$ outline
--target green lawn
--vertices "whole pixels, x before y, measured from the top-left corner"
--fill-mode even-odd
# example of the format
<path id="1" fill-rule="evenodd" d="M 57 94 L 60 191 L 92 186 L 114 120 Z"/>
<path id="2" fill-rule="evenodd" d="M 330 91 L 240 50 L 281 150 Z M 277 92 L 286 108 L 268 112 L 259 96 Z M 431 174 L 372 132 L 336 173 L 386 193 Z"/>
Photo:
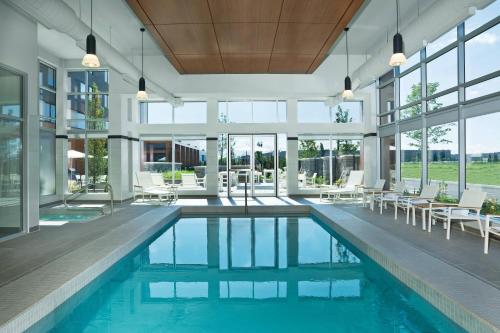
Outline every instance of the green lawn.
<path id="1" fill-rule="evenodd" d="M 466 170 L 467 183 L 474 184 L 481 184 L 496 185 L 500 186 L 500 162 L 492 162 L 488 163 L 476 162 L 467 163 Z M 433 162 L 429 164 L 428 174 L 429 172 L 429 179 L 433 180 L 458 181 L 458 162 Z M 420 178 L 421 163 L 416 162 L 404 162 L 401 166 L 401 170 L 403 178 Z"/>

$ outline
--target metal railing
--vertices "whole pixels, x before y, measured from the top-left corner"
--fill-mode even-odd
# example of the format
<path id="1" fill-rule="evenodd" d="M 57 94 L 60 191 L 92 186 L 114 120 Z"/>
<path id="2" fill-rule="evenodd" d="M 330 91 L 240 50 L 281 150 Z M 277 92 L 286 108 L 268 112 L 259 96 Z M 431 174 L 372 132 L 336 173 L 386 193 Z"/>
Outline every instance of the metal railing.
<path id="1" fill-rule="evenodd" d="M 66 196 L 66 194 L 63 199 L 63 203 L 66 208 L 69 208 L 68 203 L 69 201 L 74 200 L 84 193 L 88 193 L 87 192 L 89 185 L 95 186 L 92 184 L 87 185 L 83 186 L 75 192 L 72 193 Z M 114 209 L 114 198 L 113 189 L 110 183 L 106 183 L 104 189 L 105 192 L 109 193 L 110 199 L 110 215 L 113 215 Z M 103 208 L 101 213 L 105 214 L 104 208 Z"/>

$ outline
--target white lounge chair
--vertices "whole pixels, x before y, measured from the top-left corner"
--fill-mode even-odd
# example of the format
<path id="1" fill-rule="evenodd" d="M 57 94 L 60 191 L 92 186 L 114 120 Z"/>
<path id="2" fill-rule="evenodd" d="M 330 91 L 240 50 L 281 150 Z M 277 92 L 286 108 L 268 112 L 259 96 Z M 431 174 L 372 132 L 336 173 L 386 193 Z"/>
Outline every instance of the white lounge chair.
<path id="1" fill-rule="evenodd" d="M 484 251 L 485 254 L 488 254 L 489 246 L 489 240 L 490 234 L 492 234 L 500 237 L 500 216 L 498 215 L 490 215 L 490 214 L 486 216 L 485 229 Z"/>
<path id="2" fill-rule="evenodd" d="M 312 173 L 314 174 L 310 177 L 307 177 L 306 175 L 306 186 L 309 186 L 314 187 L 314 186 L 316 183 L 317 173 Z"/>
<path id="3" fill-rule="evenodd" d="M 145 195 L 152 196 L 157 196 L 160 202 L 164 198 L 169 199 L 173 196 L 173 192 L 170 190 L 154 184 L 153 179 L 150 172 L 142 171 L 142 172 L 136 172 L 137 184 L 138 185 L 134 185 L 134 201 L 136 196 L 136 189 L 142 195 L 142 199 L 145 200 Z"/>
<path id="4" fill-rule="evenodd" d="M 178 200 L 178 195 L 177 186 L 169 184 L 166 184 L 164 180 L 163 174 L 159 173 L 151 173 L 151 177 L 152 179 L 153 185 L 158 187 L 162 189 L 168 190 L 172 192 L 173 198 L 174 200 Z"/>
<path id="5" fill-rule="evenodd" d="M 406 219 L 406 223 L 409 224 L 409 220 L 410 210 L 412 211 L 413 220 L 411 225 L 416 226 L 415 213 L 416 208 L 420 208 L 422 211 L 422 228 L 425 229 L 425 210 L 429 208 L 430 203 L 434 202 L 435 198 L 439 192 L 439 185 L 424 185 L 421 192 L 419 196 L 401 196 L 396 199 L 394 203 L 395 213 L 395 221 L 397 218 L 398 212 L 398 208 L 405 210 L 407 215 Z"/>
<path id="6" fill-rule="evenodd" d="M 202 187 L 198 184 L 195 174 L 181 174 L 182 188 L 195 189 L 199 189 Z"/>
<path id="7" fill-rule="evenodd" d="M 480 211 L 488 193 L 482 191 L 466 189 L 463 193 L 458 204 L 436 204 L 440 206 L 431 205 L 429 218 L 428 229 L 429 233 L 431 231 L 431 227 L 433 220 L 444 220 L 447 231 L 446 235 L 446 239 L 450 239 L 451 226 L 451 222 L 459 220 L 463 232 L 464 229 L 463 222 L 477 221 L 481 236 L 484 237 L 484 234 L 480 218 Z"/>
<path id="8" fill-rule="evenodd" d="M 378 179 L 373 187 L 362 187 L 363 203 L 363 207 L 365 207 L 367 202 L 368 198 L 370 203 L 370 207 L 373 211 L 373 199 L 375 195 L 380 194 L 383 190 L 385 183 L 385 179 Z"/>
<path id="9" fill-rule="evenodd" d="M 346 183 L 344 187 L 328 189 L 320 191 L 320 200 L 322 200 L 324 194 L 326 194 L 329 200 L 332 195 L 334 201 L 338 198 L 343 194 L 353 196 L 359 193 L 359 190 L 362 185 L 363 181 L 364 173 L 362 170 L 352 170 L 349 175 Z"/>
<path id="10" fill-rule="evenodd" d="M 380 203 L 379 204 L 380 212 L 381 215 L 383 212 L 383 207 L 387 208 L 387 203 L 392 202 L 394 203 L 397 199 L 399 197 L 404 196 L 405 190 L 405 185 L 404 181 L 400 181 L 395 184 L 393 189 L 388 191 L 382 191 L 379 195 L 375 195 L 373 198 L 373 203 L 372 210 L 373 210 L 376 202 Z"/>

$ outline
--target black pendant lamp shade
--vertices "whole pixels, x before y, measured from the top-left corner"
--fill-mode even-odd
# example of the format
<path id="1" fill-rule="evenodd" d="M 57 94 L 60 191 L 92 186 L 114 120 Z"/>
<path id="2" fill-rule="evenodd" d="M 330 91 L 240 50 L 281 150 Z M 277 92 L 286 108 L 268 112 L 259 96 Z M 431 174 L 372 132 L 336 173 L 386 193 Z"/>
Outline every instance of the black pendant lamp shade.
<path id="1" fill-rule="evenodd" d="M 82 60 L 82 65 L 86 67 L 92 68 L 96 68 L 100 67 L 100 63 L 98 58 L 96 54 L 96 41 L 95 37 L 92 33 L 93 23 L 93 1 L 91 0 L 91 27 L 90 34 L 87 36 L 86 41 L 86 53 Z"/>
<path id="2" fill-rule="evenodd" d="M 141 76 L 139 80 L 139 88 L 136 97 L 138 101 L 144 101 L 148 100 L 148 96 L 146 92 L 146 84 L 145 80 L 143 76 L 144 53 L 143 48 L 144 50 L 143 43 L 144 32 L 145 30 L 146 29 L 142 28 L 141 29 L 140 28 L 142 41 L 141 46 Z"/>
<path id="3" fill-rule="evenodd" d="M 349 76 L 349 59 L 348 44 L 347 33 L 349 29 L 347 26 L 344 30 L 345 31 L 346 47 L 346 56 L 347 62 L 346 60 L 347 76 L 345 77 L 344 84 L 344 90 L 341 97 L 347 100 L 353 98 L 352 85 L 351 80 Z"/>
<path id="4" fill-rule="evenodd" d="M 396 0 L 397 24 L 397 29 L 396 33 L 393 38 L 393 53 L 390 59 L 389 64 L 390 66 L 395 67 L 402 65 L 407 62 L 406 61 L 406 57 L 404 53 L 404 44 L 402 35 L 399 32 L 399 0 Z"/>

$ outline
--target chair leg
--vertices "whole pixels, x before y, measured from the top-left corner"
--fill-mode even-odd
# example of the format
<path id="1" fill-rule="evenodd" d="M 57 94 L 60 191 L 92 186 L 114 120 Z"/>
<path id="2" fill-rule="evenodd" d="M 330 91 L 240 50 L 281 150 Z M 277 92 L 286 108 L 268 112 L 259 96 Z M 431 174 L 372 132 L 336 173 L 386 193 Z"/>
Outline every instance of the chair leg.
<path id="1" fill-rule="evenodd" d="M 487 254 L 488 254 L 489 242 L 489 220 L 487 217 L 485 228 L 485 234 L 484 239 L 485 237 L 484 244 L 484 253 Z"/>
<path id="2" fill-rule="evenodd" d="M 485 234 L 483 230 L 480 218 L 477 219 L 477 220 L 481 236 L 484 237 L 485 237 Z"/>
<path id="3" fill-rule="evenodd" d="M 381 216 L 383 212 L 383 208 L 384 204 L 383 206 L 384 200 L 382 199 L 380 199 L 380 212 Z"/>
<path id="4" fill-rule="evenodd" d="M 410 208 L 409 203 L 406 207 L 406 214 L 407 212 L 406 221 L 407 226 L 409 223 L 410 212 Z"/>
<path id="5" fill-rule="evenodd" d="M 446 235 L 446 239 L 448 240 L 450 239 L 451 225 L 451 218 L 448 218 L 447 220 L 447 224 L 446 226 L 447 230 Z"/>
<path id="6" fill-rule="evenodd" d="M 430 234 L 431 230 L 433 222 L 431 210 L 429 210 L 429 214 L 428 225 L 427 229 Z"/>
<path id="7" fill-rule="evenodd" d="M 394 219 L 397 220 L 398 209 L 397 202 L 394 203 L 394 208 L 395 212 Z"/>
<path id="8" fill-rule="evenodd" d="M 464 231 L 465 230 L 464 227 L 462 220 L 460 223 L 461 229 L 461 231 Z"/>
<path id="9" fill-rule="evenodd" d="M 412 225 L 415 226 L 416 226 L 416 209 L 414 205 L 412 208 Z"/>
<path id="10" fill-rule="evenodd" d="M 425 232 L 426 228 L 426 216 L 425 209 L 422 209 L 422 230 L 424 230 Z"/>

